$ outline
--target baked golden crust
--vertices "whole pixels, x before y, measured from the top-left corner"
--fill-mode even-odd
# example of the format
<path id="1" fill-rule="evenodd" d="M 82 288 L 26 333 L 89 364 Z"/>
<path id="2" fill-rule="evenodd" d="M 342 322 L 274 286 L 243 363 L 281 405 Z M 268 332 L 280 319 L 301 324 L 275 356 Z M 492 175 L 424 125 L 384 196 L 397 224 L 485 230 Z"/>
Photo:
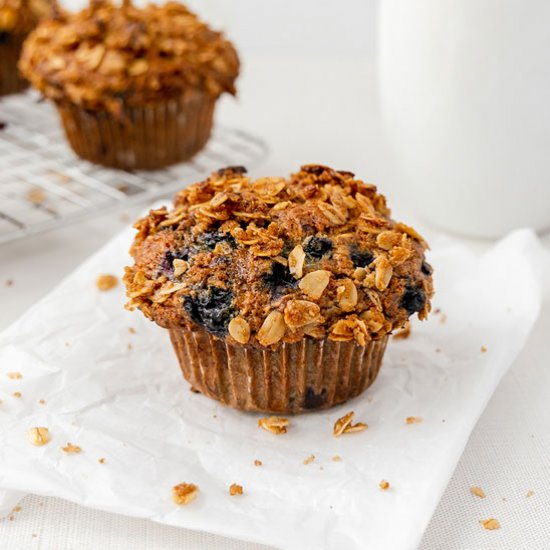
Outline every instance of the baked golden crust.
<path id="1" fill-rule="evenodd" d="M 51 16 L 57 11 L 57 3 L 51 0 L 0 0 L 0 33 L 27 34 L 43 19 Z"/>
<path id="2" fill-rule="evenodd" d="M 128 292 L 130 309 L 138 307 L 149 318 L 166 328 L 185 327 L 197 323 L 216 336 L 249 345 L 273 346 L 280 342 L 295 342 L 305 337 L 356 342 L 361 345 L 384 337 L 395 329 L 401 328 L 415 312 L 422 319 L 427 317 L 433 292 L 431 270 L 424 257 L 427 244 L 414 229 L 392 220 L 384 196 L 378 193 L 376 187 L 355 178 L 354 174 L 316 165 L 307 165 L 289 178 L 261 178 L 254 181 L 248 178 L 243 168 L 233 167 L 218 171 L 202 182 L 192 185 L 176 195 L 173 210 L 157 209 L 136 223 L 137 232 L 131 251 L 136 263 L 127 269 L 124 279 Z"/>
<path id="3" fill-rule="evenodd" d="M 23 52 L 20 69 L 36 88 L 49 98 L 57 101 L 68 100 L 90 110 L 107 110 L 118 113 L 123 103 L 129 106 L 141 106 L 181 96 L 188 90 L 201 90 L 216 97 L 225 91 L 235 93 L 234 83 L 239 71 L 239 62 L 234 46 L 219 33 L 213 31 L 182 4 L 170 2 L 162 6 L 149 5 L 140 10 L 126 2 L 120 7 L 106 0 L 92 2 L 89 7 L 75 14 L 67 15 L 43 23 L 30 35 Z"/>

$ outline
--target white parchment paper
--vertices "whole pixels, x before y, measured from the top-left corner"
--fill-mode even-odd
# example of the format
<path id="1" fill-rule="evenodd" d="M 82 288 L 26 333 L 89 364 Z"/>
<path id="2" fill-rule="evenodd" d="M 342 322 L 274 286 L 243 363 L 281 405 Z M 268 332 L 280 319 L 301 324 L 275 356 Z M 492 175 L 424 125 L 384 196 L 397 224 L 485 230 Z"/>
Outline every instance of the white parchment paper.
<path id="1" fill-rule="evenodd" d="M 292 417 L 288 433 L 278 437 L 257 428 L 257 415 L 236 412 L 191 391 L 182 378 L 166 332 L 136 313 L 125 312 L 123 285 L 107 293 L 98 291 L 94 282 L 100 273 L 121 274 L 133 232 L 128 230 L 114 239 L 0 336 L 0 489 L 0 497 L 15 499 L 14 491 L 56 496 L 91 507 L 290 549 L 414 549 L 450 477 L 474 425 L 500 379 L 523 346 L 537 316 L 541 301 L 539 281 L 543 253 L 532 231 L 516 231 L 480 258 L 450 241 L 435 243 L 430 259 L 435 268 L 436 307 L 442 310 L 425 323 L 415 323 L 410 339 L 390 342 L 378 381 L 362 396 L 331 411 Z M 357 420 L 369 423 L 369 430 L 336 438 L 331 435 L 335 419 L 354 409 Z M 171 486 L 186 480 L 200 485 L 200 498 L 185 508 L 171 502 Z M 53 438 L 47 446 L 33 447 L 25 437 L 28 427 L 47 426 Z M 81 454 L 66 455 L 59 449 L 68 442 L 81 446 Z M 228 488 L 233 481 L 244 486 L 244 496 L 229 497 Z M 406 426 L 407 416 L 420 416 L 423 422 Z M 5 375 L 11 371 L 21 372 L 24 378 L 14 381 Z M 381 491 L 378 485 L 383 478 L 391 483 L 390 491 Z M 302 462 L 313 453 L 315 460 L 307 465 Z M 330 459 L 336 454 L 343 458 L 338 463 Z M 253 466 L 256 458 L 264 465 Z M 21 391 L 19 400 L 11 394 Z"/>

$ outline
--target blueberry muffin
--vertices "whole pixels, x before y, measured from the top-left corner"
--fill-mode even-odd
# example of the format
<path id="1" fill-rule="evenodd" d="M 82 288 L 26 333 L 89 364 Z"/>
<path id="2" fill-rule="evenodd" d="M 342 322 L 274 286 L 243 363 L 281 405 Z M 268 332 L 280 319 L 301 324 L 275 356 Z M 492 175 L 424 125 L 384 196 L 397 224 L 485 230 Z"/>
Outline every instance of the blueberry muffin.
<path id="1" fill-rule="evenodd" d="M 56 10 L 56 3 L 52 0 L 0 0 L 0 96 L 20 92 L 28 86 L 28 82 L 21 77 L 18 71 L 17 66 L 21 51 L 23 42 L 29 33 L 34 29 L 41 19 L 51 16 Z"/>
<path id="2" fill-rule="evenodd" d="M 376 379 L 390 333 L 404 326 L 414 313 L 424 320 L 429 313 L 432 294 L 432 269 L 425 259 L 426 242 L 413 228 L 392 220 L 384 196 L 349 172 L 309 164 L 288 178 L 272 177 L 251 180 L 242 166 L 223 169 L 178 193 L 172 211 L 164 207 L 153 211 L 134 225 L 138 231 L 131 249 L 134 265 L 126 268 L 125 278 L 130 309 L 139 308 L 145 316 L 168 330 L 185 378 L 201 393 L 242 410 L 293 413 L 330 407 L 360 394 Z"/>
<path id="3" fill-rule="evenodd" d="M 210 137 L 216 101 L 223 92 L 235 93 L 234 83 L 239 71 L 239 61 L 234 47 L 219 33 L 212 30 L 183 5 L 172 1 L 162 6 L 150 4 L 141 10 L 127 2 L 117 6 L 107 0 L 95 0 L 85 10 L 40 25 L 31 35 L 25 45 L 20 65 L 21 70 L 34 86 L 56 104 L 69 141 L 75 152 L 83 158 L 103 165 L 125 169 L 156 169 L 189 159 L 203 147 Z"/>

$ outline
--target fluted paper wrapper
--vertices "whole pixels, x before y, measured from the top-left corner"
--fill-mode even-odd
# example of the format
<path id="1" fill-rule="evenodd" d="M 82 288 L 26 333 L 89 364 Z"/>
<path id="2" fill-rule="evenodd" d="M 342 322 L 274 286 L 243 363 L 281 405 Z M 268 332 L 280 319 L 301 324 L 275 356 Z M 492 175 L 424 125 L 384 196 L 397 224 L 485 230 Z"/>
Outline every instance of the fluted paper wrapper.
<path id="1" fill-rule="evenodd" d="M 27 35 L 11 34 L 6 37 L 4 42 L 0 44 L 0 96 L 12 94 L 20 92 L 28 87 L 28 82 L 22 78 L 18 71 L 17 64 L 20 56 L 22 44 Z"/>
<path id="2" fill-rule="evenodd" d="M 127 251 L 135 231 L 127 230 L 90 259 L 0 336 L 0 497 L 13 506 L 17 491 L 60 497 L 90 507 L 192 529 L 211 532 L 287 550 L 412 550 L 416 548 L 475 424 L 500 379 L 524 345 L 540 309 L 539 272 L 544 255 L 533 232 L 515 232 L 480 257 L 452 241 L 430 239 L 437 291 L 434 306 L 443 312 L 423 323 L 415 322 L 409 339 L 389 341 L 376 382 L 359 396 L 332 408 L 289 417 L 287 433 L 277 436 L 258 427 L 258 419 L 266 413 L 246 413 L 190 391 L 182 376 L 167 333 L 138 312 L 126 312 L 123 286 L 101 293 L 94 284 L 100 273 L 121 274 L 130 260 Z M 187 506 L 177 506 L 171 499 L 172 486 L 184 482 L 196 483 L 201 490 L 197 499 Z M 369 424 L 366 430 L 333 438 L 334 422 L 350 411 L 355 411 L 354 421 Z M 52 440 L 43 447 L 33 447 L 25 437 L 29 427 L 48 426 Z M 67 455 L 59 449 L 70 442 L 83 448 L 80 454 Z M 227 492 L 232 483 L 243 485 L 244 495 L 231 498 Z M 378 485 L 383 478 L 391 483 L 391 489 L 382 492 Z M 404 421 L 411 415 L 424 421 L 410 425 Z M 7 378 L 9 371 L 20 371 L 22 379 Z M 19 400 L 11 394 L 21 391 Z"/>
<path id="3" fill-rule="evenodd" d="M 129 170 L 139 169 L 152 170 L 161 168 L 190 159 L 204 147 L 210 136 L 216 99 L 205 93 L 191 92 L 179 98 L 140 107 L 124 107 L 118 117 L 108 111 L 89 111 L 66 101 L 56 104 L 69 143 L 77 155 L 92 162 L 110 167 Z"/>
<path id="4" fill-rule="evenodd" d="M 170 336 L 184 376 L 196 390 L 227 405 L 243 410 L 279 413 L 296 413 L 328 408 L 345 402 L 361 393 L 374 382 L 381 365 L 388 337 L 361 347 L 353 342 L 338 342 L 327 339 L 321 340 L 306 338 L 299 342 L 281 344 L 273 349 L 239 345 L 212 335 L 199 327 L 192 329 L 170 329 Z"/>

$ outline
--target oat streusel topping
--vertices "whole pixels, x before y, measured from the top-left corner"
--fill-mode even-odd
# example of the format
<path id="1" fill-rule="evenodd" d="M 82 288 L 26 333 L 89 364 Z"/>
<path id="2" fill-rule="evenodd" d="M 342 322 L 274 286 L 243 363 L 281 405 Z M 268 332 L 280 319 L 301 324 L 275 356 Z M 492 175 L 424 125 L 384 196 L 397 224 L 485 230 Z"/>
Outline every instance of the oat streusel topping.
<path id="1" fill-rule="evenodd" d="M 66 14 L 41 24 L 30 36 L 25 46 L 20 64 L 21 71 L 39 91 L 51 99 L 58 101 L 67 99 L 89 110 L 107 110 L 117 113 L 123 104 L 133 106 L 167 100 L 198 89 L 217 97 L 224 91 L 235 93 L 234 83 L 239 71 L 239 62 L 234 46 L 219 33 L 212 30 L 183 5 L 176 2 L 169 2 L 161 6 L 150 4 L 141 9 L 126 2 L 119 6 L 107 0 L 94 0 L 86 9 L 74 14 Z"/>
<path id="2" fill-rule="evenodd" d="M 427 317 L 433 292 L 430 266 L 425 260 L 426 243 L 414 229 L 392 220 L 384 198 L 373 185 L 365 183 L 350 173 L 316 165 L 307 165 L 287 179 L 274 177 L 251 180 L 241 166 L 220 170 L 204 181 L 190 186 L 176 195 L 173 209 L 162 208 L 152 211 L 135 225 L 138 231 L 131 251 L 136 264 L 126 268 L 125 279 L 130 309 L 138 308 L 149 318 L 166 328 L 200 326 L 216 336 L 241 345 L 275 346 L 281 342 L 296 342 L 305 337 L 355 342 L 364 345 L 404 326 L 411 315 L 417 313 L 422 320 Z"/>

